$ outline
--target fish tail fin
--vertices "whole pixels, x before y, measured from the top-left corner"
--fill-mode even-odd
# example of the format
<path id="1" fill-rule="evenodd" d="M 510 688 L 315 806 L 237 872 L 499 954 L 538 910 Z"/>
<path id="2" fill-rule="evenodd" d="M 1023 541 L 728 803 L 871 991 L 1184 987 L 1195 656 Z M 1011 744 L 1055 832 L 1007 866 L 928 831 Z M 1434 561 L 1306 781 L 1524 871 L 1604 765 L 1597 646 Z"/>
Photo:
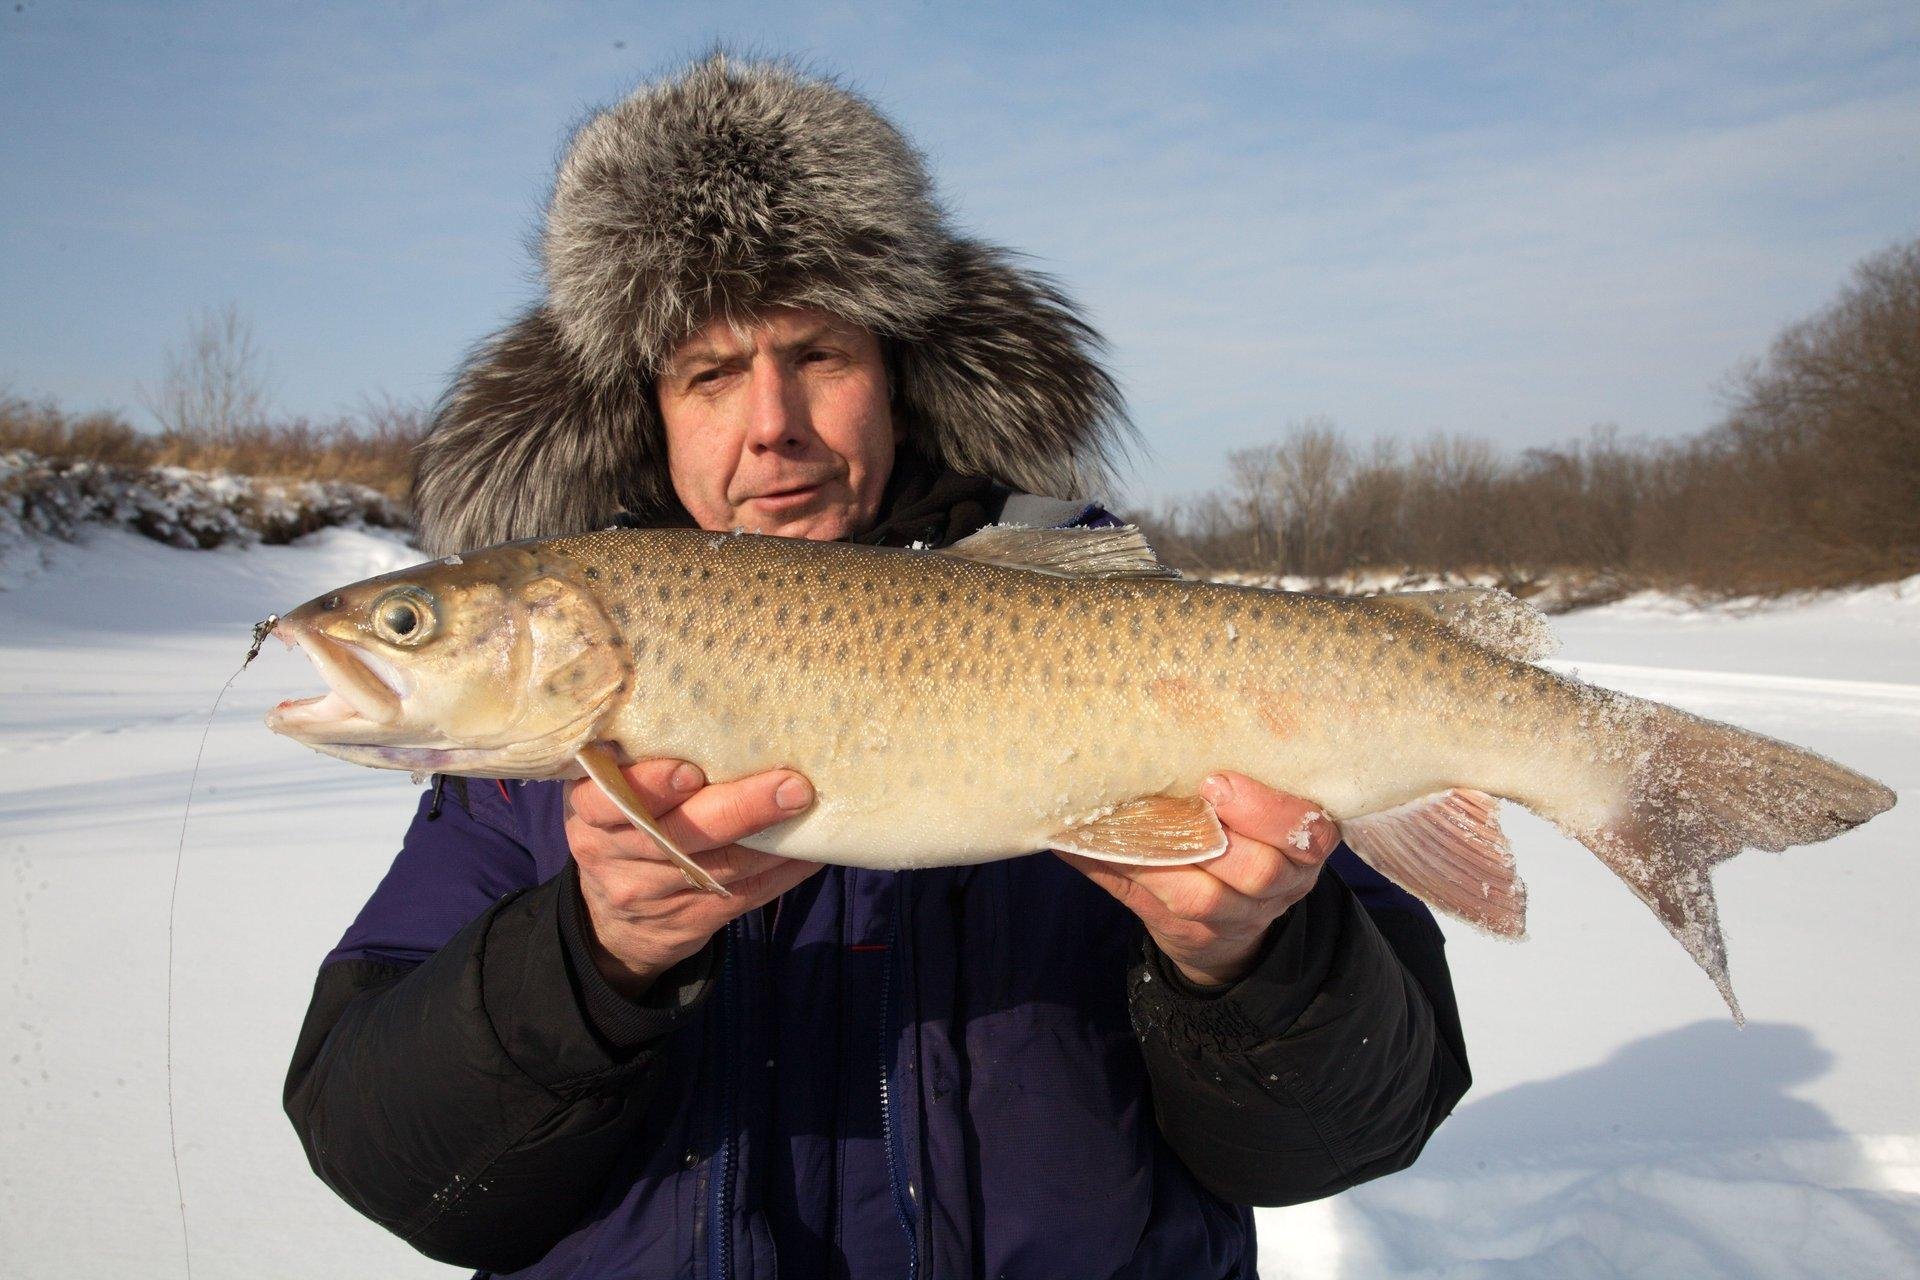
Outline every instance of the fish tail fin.
<path id="1" fill-rule="evenodd" d="M 1591 850 L 1643 900 L 1715 983 L 1738 1023 L 1744 1020 L 1731 984 L 1711 876 L 1713 867 L 1751 846 L 1774 851 L 1827 839 L 1852 828 L 1893 806 L 1895 794 L 1885 786 L 1824 757 L 1777 740 L 1656 704 L 1611 694 L 1614 709 L 1638 721 L 1625 791 L 1598 824 L 1561 824 Z"/>

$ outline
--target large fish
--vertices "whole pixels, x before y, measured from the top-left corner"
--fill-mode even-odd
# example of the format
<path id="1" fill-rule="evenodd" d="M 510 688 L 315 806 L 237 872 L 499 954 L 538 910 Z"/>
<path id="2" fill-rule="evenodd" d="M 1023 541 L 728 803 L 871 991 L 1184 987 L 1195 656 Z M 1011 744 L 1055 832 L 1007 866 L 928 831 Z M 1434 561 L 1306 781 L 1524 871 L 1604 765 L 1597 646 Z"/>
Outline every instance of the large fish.
<path id="1" fill-rule="evenodd" d="M 718 781 L 784 765 L 807 775 L 818 796 L 811 809 L 746 841 L 759 850 L 824 862 L 892 869 L 983 861 L 1050 847 L 1133 864 L 1195 863 L 1223 852 L 1226 835 L 1196 788 L 1211 770 L 1236 770 L 1317 804 L 1361 858 L 1433 906 L 1503 936 L 1523 933 L 1526 898 L 1495 816 L 1496 797 L 1523 804 L 1587 846 L 1640 897 L 1713 979 L 1737 1017 L 1709 871 L 1747 846 L 1778 850 L 1842 833 L 1892 805 L 1890 790 L 1821 756 L 1536 667 L 1545 631 L 1537 614 L 1501 593 L 1466 591 L 1351 600 L 1182 580 L 1159 564 L 1135 530 L 1029 530 L 997 526 L 938 552 L 679 530 L 617 530 L 503 545 L 380 576 L 304 604 L 277 624 L 316 664 L 332 691 L 274 708 L 268 725 L 318 750 L 369 766 L 523 780 L 591 776 L 704 887 L 719 888 L 659 832 L 616 768 L 648 756 L 689 759 Z"/>

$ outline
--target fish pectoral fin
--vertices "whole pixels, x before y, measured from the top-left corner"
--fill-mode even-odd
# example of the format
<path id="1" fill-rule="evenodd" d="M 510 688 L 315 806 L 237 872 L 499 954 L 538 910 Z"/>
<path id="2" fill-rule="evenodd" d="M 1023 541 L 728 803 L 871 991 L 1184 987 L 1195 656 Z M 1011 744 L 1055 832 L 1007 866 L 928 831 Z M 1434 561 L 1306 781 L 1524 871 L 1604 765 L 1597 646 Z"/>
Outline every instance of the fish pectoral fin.
<path id="1" fill-rule="evenodd" d="M 594 742 L 582 747 L 575 758 L 588 777 L 602 789 L 634 826 L 647 833 L 678 867 L 694 887 L 723 896 L 731 896 L 728 890 L 699 865 L 668 836 L 634 793 L 621 771 L 615 751 L 605 742 Z"/>
<path id="2" fill-rule="evenodd" d="M 1497 820 L 1497 799 L 1482 792 L 1459 788 L 1427 795 L 1397 807 L 1341 821 L 1339 831 L 1351 848 L 1374 869 L 1431 906 L 1497 936 L 1518 939 L 1525 936 L 1526 889 L 1515 873 L 1512 853 Z"/>
<path id="3" fill-rule="evenodd" d="M 1211 804 L 1196 796 L 1183 797 L 1155 795 L 1134 799 L 1074 822 L 1050 841 L 1051 848 L 1108 861 L 1140 865 L 1177 865 L 1195 863 L 1219 856 L 1227 847 L 1227 837 Z"/>
<path id="4" fill-rule="evenodd" d="M 1043 529 L 1012 525 L 988 526 L 941 550 L 939 554 L 1066 577 L 1179 577 L 1179 572 L 1161 562 L 1136 527 Z"/>

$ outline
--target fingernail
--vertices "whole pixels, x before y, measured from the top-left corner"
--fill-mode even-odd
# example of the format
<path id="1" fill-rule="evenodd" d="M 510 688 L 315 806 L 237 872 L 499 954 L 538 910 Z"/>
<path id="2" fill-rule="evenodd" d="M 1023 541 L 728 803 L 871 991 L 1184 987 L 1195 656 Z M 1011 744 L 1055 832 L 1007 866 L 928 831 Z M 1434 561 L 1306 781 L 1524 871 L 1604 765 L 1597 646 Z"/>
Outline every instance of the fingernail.
<path id="1" fill-rule="evenodd" d="M 704 783 L 702 772 L 695 766 L 689 763 L 681 763 L 671 775 L 670 784 L 675 791 L 684 792 L 691 792 L 699 789 Z"/>
<path id="2" fill-rule="evenodd" d="M 775 795 L 776 802 L 782 809 L 795 810 L 806 807 L 812 800 L 813 790 L 806 779 L 797 776 L 786 779 L 778 788 Z"/>
<path id="3" fill-rule="evenodd" d="M 1230 780 L 1223 775 L 1215 774 L 1206 778 L 1202 785 L 1202 794 L 1205 799 L 1217 806 L 1229 803 L 1234 799 L 1234 789 Z"/>

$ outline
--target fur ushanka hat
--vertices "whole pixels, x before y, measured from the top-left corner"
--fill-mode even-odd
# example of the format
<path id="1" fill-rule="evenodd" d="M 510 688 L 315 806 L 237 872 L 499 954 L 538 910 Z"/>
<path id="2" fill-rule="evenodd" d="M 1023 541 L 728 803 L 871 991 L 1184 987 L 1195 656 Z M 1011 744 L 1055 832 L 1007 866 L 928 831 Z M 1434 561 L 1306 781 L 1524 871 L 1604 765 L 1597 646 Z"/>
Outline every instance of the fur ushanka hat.
<path id="1" fill-rule="evenodd" d="M 919 154 L 871 105 L 844 88 L 777 63 L 747 63 L 718 53 L 592 117 L 575 135 L 558 173 L 541 242 L 549 297 L 481 346 L 461 369 L 416 457 L 414 505 L 422 541 L 435 555 L 521 537 L 554 535 L 603 526 L 622 510 L 654 514 L 675 510 L 652 378 L 676 343 L 716 315 L 742 319 L 772 305 L 812 305 L 863 325 L 884 339 L 891 356 L 896 416 L 912 445 L 933 462 L 1051 497 L 1087 496 L 1104 485 L 1128 431 L 1116 385 L 1095 358 L 1101 340 L 1049 280 L 1016 264 L 1007 252 L 954 233 L 936 202 Z"/>

